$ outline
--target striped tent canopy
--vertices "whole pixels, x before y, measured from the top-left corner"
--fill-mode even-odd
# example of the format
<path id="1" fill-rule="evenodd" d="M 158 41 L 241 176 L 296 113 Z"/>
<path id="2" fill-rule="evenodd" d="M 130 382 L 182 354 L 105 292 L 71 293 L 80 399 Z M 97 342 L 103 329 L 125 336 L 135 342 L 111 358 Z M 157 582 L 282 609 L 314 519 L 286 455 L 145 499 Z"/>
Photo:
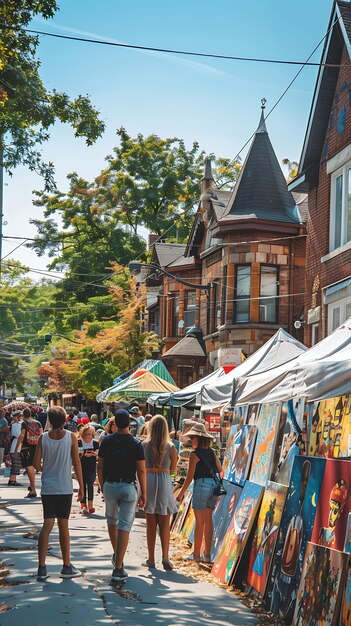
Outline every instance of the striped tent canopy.
<path id="1" fill-rule="evenodd" d="M 98 402 L 110 402 L 111 400 L 105 399 L 117 388 L 123 383 L 131 379 L 140 372 L 150 371 L 158 377 L 174 386 L 175 389 L 179 389 L 175 386 L 175 382 L 162 361 L 155 359 L 147 359 L 140 363 L 130 370 L 113 379 L 113 385 L 105 390 L 99 393 L 96 398 Z"/>
<path id="2" fill-rule="evenodd" d="M 163 379 L 152 372 L 152 371 L 140 368 L 127 379 L 122 381 L 110 389 L 106 391 L 103 400 L 106 402 L 114 402 L 123 400 L 127 401 L 136 399 L 141 400 L 146 400 L 152 393 L 171 393 L 178 390 L 177 386 Z M 96 399 L 99 401 L 100 393 Z"/>

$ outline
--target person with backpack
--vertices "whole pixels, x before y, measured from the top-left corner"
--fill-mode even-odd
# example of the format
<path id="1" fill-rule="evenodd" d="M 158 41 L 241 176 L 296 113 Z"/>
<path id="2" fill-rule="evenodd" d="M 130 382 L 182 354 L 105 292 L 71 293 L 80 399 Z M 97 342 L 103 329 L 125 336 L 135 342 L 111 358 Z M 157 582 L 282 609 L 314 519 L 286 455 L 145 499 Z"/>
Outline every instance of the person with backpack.
<path id="1" fill-rule="evenodd" d="M 16 447 L 14 451 L 16 453 L 20 449 L 22 467 L 26 470 L 29 481 L 28 493 L 26 498 L 33 498 L 37 496 L 35 485 L 35 470 L 33 466 L 34 455 L 40 436 L 43 432 L 40 422 L 31 417 L 31 409 L 25 408 L 22 413 L 23 419 L 21 427 L 21 433 L 17 440 Z"/>

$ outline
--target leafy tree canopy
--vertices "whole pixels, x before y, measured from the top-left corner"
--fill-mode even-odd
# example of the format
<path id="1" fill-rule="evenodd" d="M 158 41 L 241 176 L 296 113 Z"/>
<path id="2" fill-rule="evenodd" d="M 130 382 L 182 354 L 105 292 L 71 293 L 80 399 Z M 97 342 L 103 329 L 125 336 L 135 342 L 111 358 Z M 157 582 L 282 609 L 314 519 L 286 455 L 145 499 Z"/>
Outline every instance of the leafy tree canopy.
<path id="1" fill-rule="evenodd" d="M 42 159 L 40 147 L 49 137 L 49 130 L 56 120 L 72 125 L 76 137 L 84 137 L 88 145 L 94 143 L 104 132 L 104 124 L 87 96 L 80 95 L 72 99 L 66 94 L 55 90 L 49 91 L 42 82 L 39 72 L 40 62 L 36 55 L 40 39 L 24 30 L 35 16 L 40 16 L 46 19 L 52 18 L 58 9 L 57 1 L 53 0 L 7 0 L 0 5 L 0 136 L 0 150 L 3 154 L 4 168 L 10 172 L 19 164 L 25 165 L 42 176 L 47 190 L 55 188 L 53 163 L 45 163 Z"/>

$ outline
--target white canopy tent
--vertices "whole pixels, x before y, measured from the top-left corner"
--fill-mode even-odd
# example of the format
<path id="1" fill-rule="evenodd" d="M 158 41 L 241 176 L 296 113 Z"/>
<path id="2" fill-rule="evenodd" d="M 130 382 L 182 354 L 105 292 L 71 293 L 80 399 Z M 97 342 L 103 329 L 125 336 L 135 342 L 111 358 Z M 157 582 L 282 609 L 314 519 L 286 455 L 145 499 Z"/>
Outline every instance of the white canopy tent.
<path id="1" fill-rule="evenodd" d="M 196 382 L 174 393 L 168 394 L 152 394 L 147 401 L 150 404 L 154 404 L 169 405 L 179 407 L 187 405 L 192 406 L 196 406 L 196 398 L 203 385 L 213 383 L 221 378 L 225 376 L 223 368 L 218 368 L 218 369 Z"/>
<path id="2" fill-rule="evenodd" d="M 330 335 L 294 360 L 288 368 L 282 367 L 275 368 L 269 372 L 260 374 L 247 378 L 242 377 L 237 380 L 235 392 L 235 402 L 240 405 L 250 403 L 286 400 L 294 397 L 305 396 L 309 399 L 319 399 L 351 393 L 351 317 Z"/>
<path id="3" fill-rule="evenodd" d="M 211 381 L 207 383 L 203 380 L 203 384 L 200 392 L 201 396 L 198 402 L 201 406 L 202 411 L 209 410 L 226 405 L 232 400 L 233 390 L 233 382 L 237 379 L 244 379 L 252 375 L 256 375 L 264 373 L 267 376 L 270 371 L 282 366 L 284 374 L 292 362 L 295 362 L 296 358 L 307 351 L 307 348 L 283 329 L 279 329 L 275 335 L 253 354 L 237 367 L 214 383 Z"/>

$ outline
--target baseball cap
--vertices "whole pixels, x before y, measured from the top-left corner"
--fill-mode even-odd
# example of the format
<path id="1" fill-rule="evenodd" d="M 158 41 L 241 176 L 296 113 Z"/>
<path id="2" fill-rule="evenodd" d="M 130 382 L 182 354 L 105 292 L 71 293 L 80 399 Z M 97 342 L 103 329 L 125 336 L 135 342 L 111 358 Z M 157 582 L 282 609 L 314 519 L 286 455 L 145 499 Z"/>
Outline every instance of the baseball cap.
<path id="1" fill-rule="evenodd" d="M 134 406 L 130 408 L 129 413 L 132 415 L 137 415 L 139 412 L 139 408 L 138 406 Z"/>
<path id="2" fill-rule="evenodd" d="M 118 409 L 115 414 L 115 421 L 117 428 L 125 428 L 130 425 L 129 424 L 130 416 L 128 411 L 124 409 Z"/>

